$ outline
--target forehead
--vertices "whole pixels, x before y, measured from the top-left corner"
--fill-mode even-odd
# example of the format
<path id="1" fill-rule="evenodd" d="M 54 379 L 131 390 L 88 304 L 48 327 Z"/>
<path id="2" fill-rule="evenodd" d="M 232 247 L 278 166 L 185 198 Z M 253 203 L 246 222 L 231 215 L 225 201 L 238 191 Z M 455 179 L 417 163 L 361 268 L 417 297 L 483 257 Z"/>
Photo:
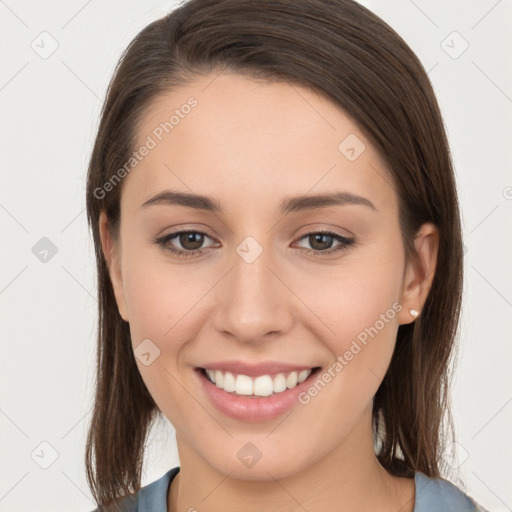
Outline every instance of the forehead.
<path id="1" fill-rule="evenodd" d="M 396 202 L 391 178 L 380 155 L 354 121 L 337 105 L 312 90 L 284 82 L 266 83 L 239 74 L 207 75 L 159 96 L 147 109 L 137 128 L 136 149 L 145 145 L 150 148 L 127 178 L 133 185 L 126 184 L 130 197 L 140 205 L 152 195 L 167 188 L 212 195 L 239 207 L 246 207 L 254 202 L 267 203 L 274 197 L 276 204 L 285 196 L 344 190 L 367 197 L 379 208 Z"/>

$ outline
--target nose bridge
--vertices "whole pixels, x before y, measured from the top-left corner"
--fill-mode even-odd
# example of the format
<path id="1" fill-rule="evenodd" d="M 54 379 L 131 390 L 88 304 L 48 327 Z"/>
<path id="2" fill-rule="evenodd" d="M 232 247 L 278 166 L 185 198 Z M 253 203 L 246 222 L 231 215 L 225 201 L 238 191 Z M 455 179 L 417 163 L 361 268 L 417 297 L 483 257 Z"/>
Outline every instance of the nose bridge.
<path id="1" fill-rule="evenodd" d="M 240 340 L 257 340 L 270 332 L 282 331 L 288 327 L 291 316 L 286 306 L 287 300 L 284 294 L 286 288 L 274 274 L 277 265 L 269 242 L 270 237 L 259 236 L 261 243 L 254 236 L 247 236 L 236 246 L 230 262 L 232 269 L 226 277 L 227 281 L 221 288 L 221 296 L 217 302 L 215 318 L 215 325 L 218 330 L 231 333 Z"/>

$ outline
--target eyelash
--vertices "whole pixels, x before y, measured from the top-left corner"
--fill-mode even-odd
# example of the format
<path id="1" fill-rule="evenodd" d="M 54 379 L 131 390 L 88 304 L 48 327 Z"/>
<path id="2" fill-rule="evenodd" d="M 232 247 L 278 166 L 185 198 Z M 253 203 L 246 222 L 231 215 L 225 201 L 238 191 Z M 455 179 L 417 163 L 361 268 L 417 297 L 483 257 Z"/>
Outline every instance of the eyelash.
<path id="1" fill-rule="evenodd" d="M 331 255 L 336 252 L 345 250 L 356 245 L 356 240 L 353 238 L 348 238 L 330 231 L 316 231 L 312 230 L 302 235 L 299 240 L 301 240 L 313 234 L 327 235 L 332 237 L 341 243 L 335 248 L 324 251 L 305 249 L 307 255 L 315 257 L 323 257 Z M 169 241 L 184 233 L 191 233 L 203 235 L 210 238 L 208 234 L 199 230 L 192 230 L 182 229 L 154 239 L 153 242 L 173 254 L 181 258 L 187 258 L 202 254 L 203 249 L 189 250 L 178 250 L 168 246 Z"/>

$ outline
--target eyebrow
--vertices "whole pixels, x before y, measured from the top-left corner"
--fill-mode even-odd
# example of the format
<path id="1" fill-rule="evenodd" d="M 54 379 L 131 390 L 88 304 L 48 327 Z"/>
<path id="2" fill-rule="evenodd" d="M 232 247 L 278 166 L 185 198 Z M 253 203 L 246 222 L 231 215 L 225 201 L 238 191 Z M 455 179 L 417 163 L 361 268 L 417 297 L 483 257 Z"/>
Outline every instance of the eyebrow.
<path id="1" fill-rule="evenodd" d="M 366 206 L 376 211 L 378 211 L 372 202 L 366 198 L 344 191 L 336 192 L 304 196 L 288 197 L 282 200 L 279 206 L 279 213 L 284 214 L 294 212 L 298 212 L 331 206 L 360 205 Z M 170 190 L 166 190 L 153 196 L 142 204 L 142 208 L 146 208 L 153 205 L 177 205 L 206 211 L 214 213 L 222 213 L 222 206 L 214 197 Z"/>

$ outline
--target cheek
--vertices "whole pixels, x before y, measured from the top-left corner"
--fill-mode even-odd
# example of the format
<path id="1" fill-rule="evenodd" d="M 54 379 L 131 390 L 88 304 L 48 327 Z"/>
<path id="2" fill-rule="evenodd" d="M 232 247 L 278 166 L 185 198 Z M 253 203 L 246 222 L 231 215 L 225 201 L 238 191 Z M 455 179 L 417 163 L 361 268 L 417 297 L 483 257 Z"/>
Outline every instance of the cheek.
<path id="1" fill-rule="evenodd" d="M 337 264 L 323 267 L 319 264 L 315 272 L 303 272 L 299 279 L 295 279 L 296 285 L 294 290 L 304 303 L 311 306 L 312 311 L 323 326 L 321 331 L 317 331 L 320 339 L 329 340 L 333 352 L 338 354 L 348 349 L 351 341 L 359 336 L 364 341 L 364 333 L 376 326 L 381 339 L 388 339 L 394 343 L 397 325 L 397 314 L 401 307 L 399 303 L 403 264 L 400 249 L 395 250 L 392 244 L 375 243 L 353 254 L 349 254 Z"/>
<path id="2" fill-rule="evenodd" d="M 190 410 L 190 397 L 182 387 L 189 389 L 192 383 L 182 380 L 184 376 L 182 358 L 188 344 L 196 339 L 209 318 L 209 313 L 205 308 L 205 298 L 218 278 L 217 273 L 213 276 L 205 270 L 201 270 L 169 263 L 161 258 L 154 258 L 154 251 L 145 250 L 135 246 L 127 248 L 123 262 L 123 281 L 125 297 L 128 305 L 131 340 L 139 371 L 150 393 L 159 407 L 173 424 L 181 425 L 183 412 Z M 143 350 L 139 347 L 149 347 L 152 358 L 157 355 L 147 366 L 137 354 Z"/>
<path id="3" fill-rule="evenodd" d="M 142 248 L 134 244 L 132 248 L 127 246 L 126 257 L 123 261 L 123 277 L 124 291 L 128 307 L 134 347 L 143 339 L 148 338 L 158 340 L 161 345 L 165 340 L 182 339 L 176 334 L 183 331 L 183 326 L 188 324 L 190 329 L 189 315 L 194 313 L 196 307 L 215 281 L 212 276 L 207 275 L 196 266 L 177 265 L 165 260 L 154 248 Z M 165 351 L 173 348 L 169 345 Z"/>
<path id="4" fill-rule="evenodd" d="M 327 346 L 332 357 L 330 373 L 324 377 L 332 391 L 323 395 L 328 401 L 327 394 L 333 401 L 333 408 L 341 400 L 345 402 L 346 410 L 358 411 L 371 400 L 387 370 L 394 349 L 398 327 L 398 315 L 402 308 L 399 302 L 403 260 L 399 248 L 396 252 L 392 244 L 359 252 L 357 257 L 331 268 L 322 276 L 316 275 L 303 278 L 297 293 L 305 297 L 304 303 L 314 304 L 315 317 L 307 326 Z"/>

